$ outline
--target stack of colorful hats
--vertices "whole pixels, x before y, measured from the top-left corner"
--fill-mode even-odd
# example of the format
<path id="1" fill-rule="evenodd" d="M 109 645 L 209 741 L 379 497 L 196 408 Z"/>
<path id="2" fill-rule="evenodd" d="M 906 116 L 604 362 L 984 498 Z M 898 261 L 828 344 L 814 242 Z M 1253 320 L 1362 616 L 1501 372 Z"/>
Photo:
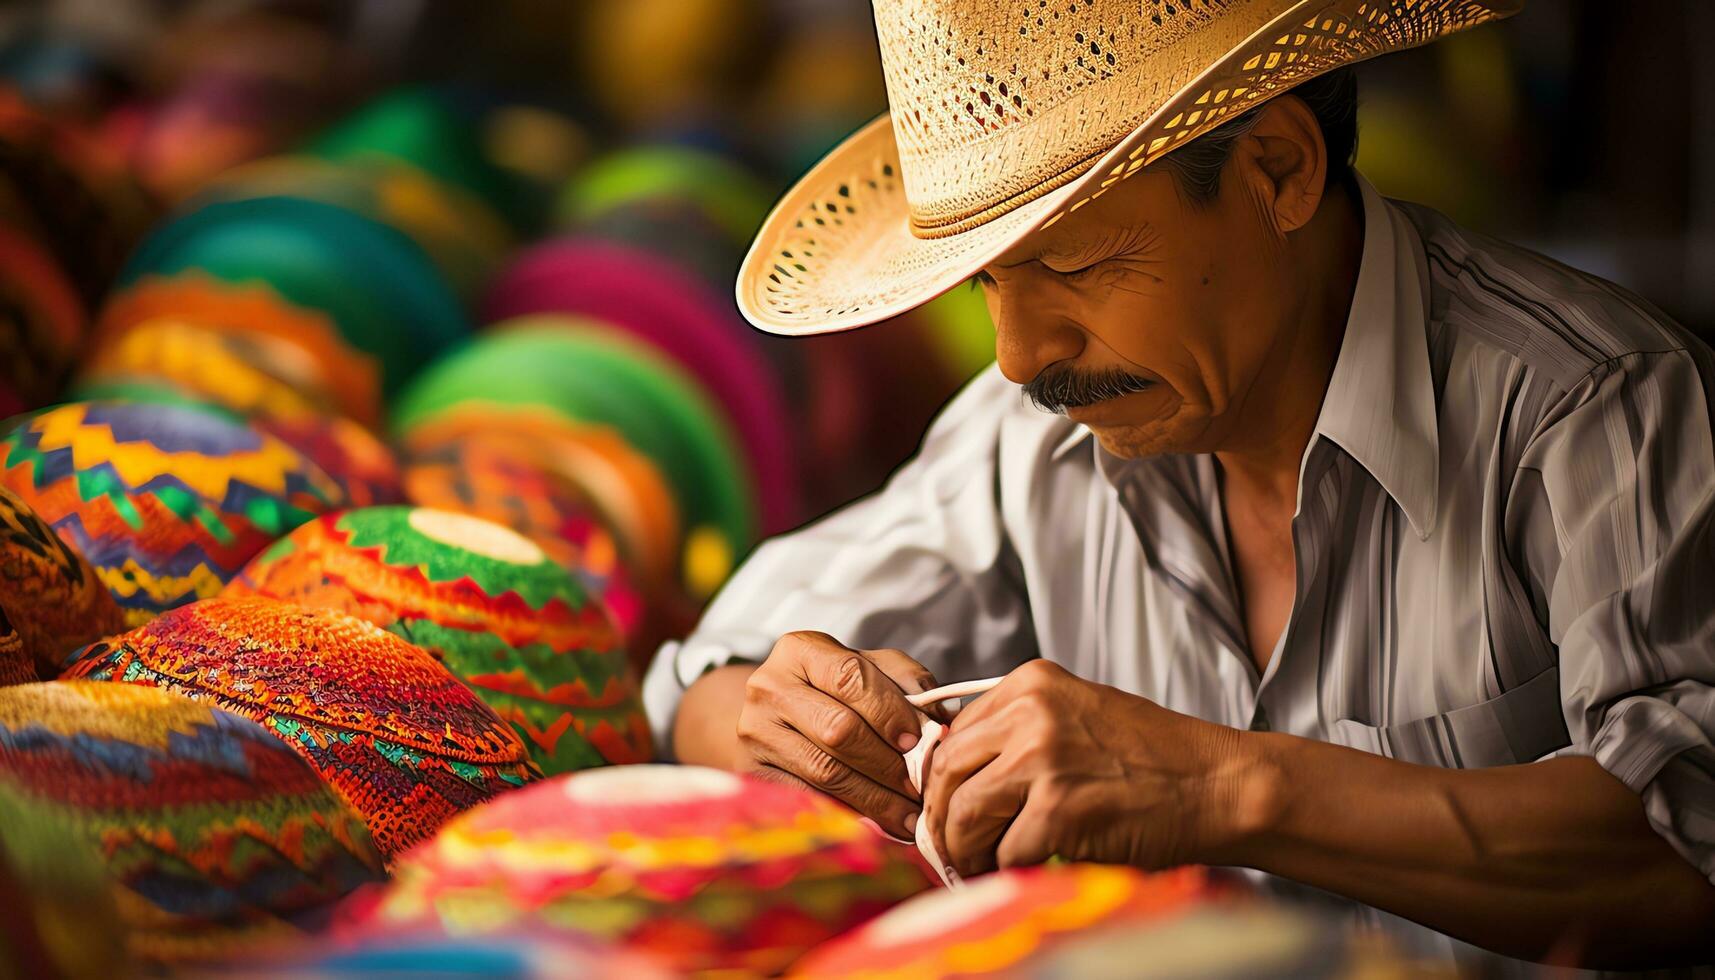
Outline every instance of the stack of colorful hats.
<path id="1" fill-rule="evenodd" d="M 664 972 L 771 974 L 931 885 L 915 852 L 817 794 L 710 770 L 649 766 L 653 745 L 636 678 L 660 639 L 682 633 L 755 542 L 870 488 L 915 442 L 930 412 L 981 359 L 927 314 L 861 334 L 797 344 L 751 331 L 726 297 L 737 258 L 768 207 L 769 191 L 739 163 L 677 146 L 642 146 L 601 157 L 562 188 L 556 234 L 513 255 L 513 193 L 465 118 L 431 89 L 403 89 L 374 102 L 290 155 L 255 160 L 209 179 L 172 154 L 133 153 L 180 204 L 140 239 L 122 175 L 57 148 L 55 129 L 21 104 L 0 106 L 0 307 L 17 365 L 1 386 L 0 474 L 0 876 L 0 892 L 29 912 L 0 931 L 0 969 L 81 972 L 194 965 L 249 975 L 469 965 L 635 977 Z M 87 905 L 105 942 L 69 943 L 66 907 Z M 67 852 L 63 882 L 27 851 L 38 840 Z M 980 298 L 969 292 L 942 305 L 963 324 Z M 78 214 L 42 214 L 42 200 L 77 201 Z M 832 945 L 814 962 L 845 963 Z"/>
<path id="2" fill-rule="evenodd" d="M 700 356 L 682 357 L 682 363 L 719 394 L 709 376 L 724 378 L 729 385 L 746 374 L 731 367 L 724 349 L 735 346 L 773 375 L 775 382 L 747 400 L 721 398 L 738 421 L 746 402 L 785 401 L 796 479 L 787 486 L 800 507 L 796 513 L 764 508 L 765 531 L 776 531 L 869 491 L 913 451 L 928 421 L 953 390 L 993 359 L 993 334 L 981 294 L 956 290 L 926 309 L 865 331 L 790 340 L 760 334 L 742 321 L 729 295 L 739 263 L 773 198 L 741 164 L 704 152 L 664 144 L 626 148 L 595 161 L 572 179 L 560 196 L 559 221 L 570 237 L 527 252 L 494 283 L 483 311 L 486 320 L 537 312 L 569 312 L 604 318 L 652 340 L 665 331 L 680 334 L 677 344 L 703 347 Z M 686 315 L 665 313 L 665 308 L 695 308 L 710 326 L 687 332 L 675 327 Z M 726 337 L 718 347 L 701 338 L 716 329 Z M 634 325 L 640 319 L 654 324 L 652 332 Z M 589 240 L 608 243 L 598 251 Z"/>

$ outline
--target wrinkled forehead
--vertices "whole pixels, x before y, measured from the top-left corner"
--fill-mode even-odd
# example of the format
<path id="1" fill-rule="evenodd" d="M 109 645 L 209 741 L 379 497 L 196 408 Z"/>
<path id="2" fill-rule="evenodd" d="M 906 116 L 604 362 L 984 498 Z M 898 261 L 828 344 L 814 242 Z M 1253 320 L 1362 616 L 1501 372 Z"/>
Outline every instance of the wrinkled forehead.
<path id="1" fill-rule="evenodd" d="M 1108 193 L 1045 227 L 1032 232 L 988 264 L 987 268 L 1003 268 L 1040 260 L 1079 258 L 1118 237 L 1117 233 L 1142 225 L 1162 226 L 1173 224 L 1181 209 L 1173 179 L 1164 171 L 1155 168 L 1115 185 Z"/>

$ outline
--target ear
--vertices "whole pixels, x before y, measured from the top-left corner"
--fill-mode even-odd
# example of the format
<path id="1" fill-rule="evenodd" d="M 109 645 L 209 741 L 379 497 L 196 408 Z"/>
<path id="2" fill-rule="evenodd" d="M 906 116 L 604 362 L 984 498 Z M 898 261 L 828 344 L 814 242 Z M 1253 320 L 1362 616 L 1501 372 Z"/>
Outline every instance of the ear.
<path id="1" fill-rule="evenodd" d="M 1244 141 L 1245 177 L 1253 183 L 1253 191 L 1272 215 L 1278 230 L 1284 235 L 1303 227 L 1314 217 L 1324 197 L 1328 170 L 1327 152 L 1319 124 L 1310 108 L 1300 98 L 1287 94 L 1276 98 L 1262 108 L 1254 125 Z"/>

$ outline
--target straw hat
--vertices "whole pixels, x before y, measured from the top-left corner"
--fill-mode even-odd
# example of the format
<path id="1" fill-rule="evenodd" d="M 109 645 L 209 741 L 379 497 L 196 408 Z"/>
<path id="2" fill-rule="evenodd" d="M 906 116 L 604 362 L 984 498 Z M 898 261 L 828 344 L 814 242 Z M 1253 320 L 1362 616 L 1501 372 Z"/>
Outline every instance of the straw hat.
<path id="1" fill-rule="evenodd" d="M 1516 0 L 873 0 L 891 111 L 856 133 L 804 178 L 775 208 L 751 248 L 738 278 L 737 303 L 750 322 L 772 334 L 807 335 L 861 327 L 912 309 L 966 279 L 1024 237 L 1088 203 L 1176 147 L 1312 77 L 1374 56 L 1411 47 L 1518 11 Z"/>

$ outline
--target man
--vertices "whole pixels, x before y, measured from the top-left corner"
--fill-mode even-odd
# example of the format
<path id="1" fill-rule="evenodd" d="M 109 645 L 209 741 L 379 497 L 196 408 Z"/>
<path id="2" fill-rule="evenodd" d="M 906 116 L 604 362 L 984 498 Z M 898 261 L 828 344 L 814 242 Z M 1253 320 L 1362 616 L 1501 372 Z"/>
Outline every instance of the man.
<path id="1" fill-rule="evenodd" d="M 1456 227 L 1430 210 L 1385 201 L 1352 169 L 1353 62 L 1512 12 L 1505 3 L 1145 0 L 996 4 L 964 0 L 875 0 L 892 117 L 859 133 L 793 191 L 764 229 L 740 279 L 739 304 L 759 327 L 789 334 L 859 326 L 900 312 L 977 273 L 996 323 L 997 364 L 950 403 L 915 458 L 879 494 L 757 550 L 685 643 L 664 648 L 646 684 L 665 748 L 683 761 L 727 766 L 832 793 L 904 839 L 924 820 L 940 853 L 962 875 L 1060 857 L 1158 867 L 1193 862 L 1249 867 L 1345 896 L 1510 956 L 1619 967 L 1708 961 L 1715 921 L 1715 524 L 1715 356 L 1658 312 L 1615 287 Z M 1007 678 L 954 719 L 918 796 L 901 761 L 920 729 L 903 695 L 938 683 L 1001 674 Z"/>

